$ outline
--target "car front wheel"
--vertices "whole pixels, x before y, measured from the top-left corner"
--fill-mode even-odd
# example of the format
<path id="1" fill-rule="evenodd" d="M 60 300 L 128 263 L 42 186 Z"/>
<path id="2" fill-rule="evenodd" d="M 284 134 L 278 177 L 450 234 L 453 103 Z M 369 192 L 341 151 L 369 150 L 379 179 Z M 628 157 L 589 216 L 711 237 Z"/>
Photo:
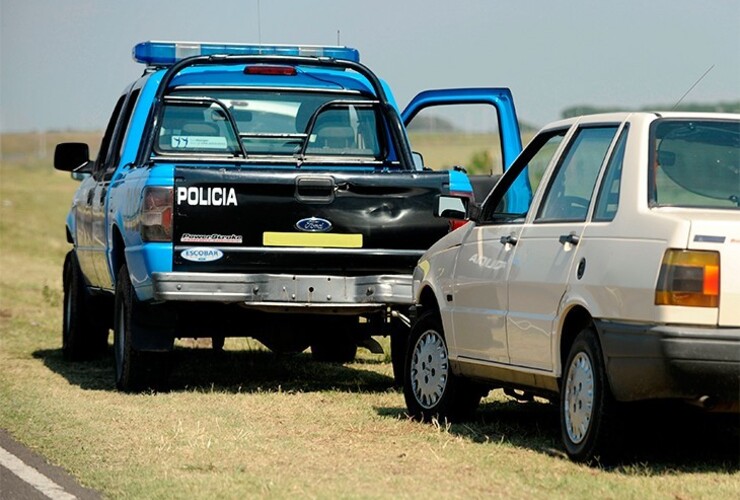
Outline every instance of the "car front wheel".
<path id="1" fill-rule="evenodd" d="M 108 327 L 99 319 L 105 310 L 104 304 L 89 293 L 85 285 L 84 278 L 80 269 L 75 252 L 72 250 L 66 255 L 63 273 L 63 289 L 64 293 L 63 302 L 62 350 L 65 359 L 75 361 L 94 359 L 103 355 L 107 351 Z"/>
<path id="2" fill-rule="evenodd" d="M 618 440 L 618 420 L 616 416 L 618 405 L 611 393 L 605 369 L 605 364 L 596 333 L 590 326 L 581 331 L 576 338 L 569 352 L 562 381 L 560 409 L 562 438 L 568 455 L 573 461 L 589 463 L 605 463 L 614 457 Z"/>
<path id="3" fill-rule="evenodd" d="M 454 374 L 451 369 L 447 345 L 438 314 L 434 311 L 427 311 L 412 325 L 406 357 L 403 383 L 405 400 L 411 417 L 424 421 L 439 420 L 456 420 L 470 417 L 479 404 L 483 392 L 482 388 L 471 382 Z"/>

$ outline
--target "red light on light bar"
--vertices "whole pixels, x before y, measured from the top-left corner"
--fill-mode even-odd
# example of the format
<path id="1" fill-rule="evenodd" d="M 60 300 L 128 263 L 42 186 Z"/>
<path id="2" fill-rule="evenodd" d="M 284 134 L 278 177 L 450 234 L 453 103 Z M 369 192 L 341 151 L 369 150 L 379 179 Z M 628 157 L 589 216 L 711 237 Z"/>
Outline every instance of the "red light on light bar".
<path id="1" fill-rule="evenodd" d="M 295 68 L 291 66 L 260 65 L 259 65 L 254 65 L 245 67 L 245 74 L 254 75 L 290 76 L 298 74 Z"/>

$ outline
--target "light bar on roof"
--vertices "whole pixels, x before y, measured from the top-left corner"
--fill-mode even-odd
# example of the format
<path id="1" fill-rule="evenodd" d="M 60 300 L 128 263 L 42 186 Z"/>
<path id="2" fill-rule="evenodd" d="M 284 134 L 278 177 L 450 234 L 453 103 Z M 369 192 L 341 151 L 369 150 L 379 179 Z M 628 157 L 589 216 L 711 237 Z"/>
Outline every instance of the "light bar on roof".
<path id="1" fill-rule="evenodd" d="M 186 42 L 148 41 L 137 44 L 133 49 L 132 54 L 135 61 L 152 66 L 164 66 L 171 65 L 180 60 L 194 56 L 221 55 L 273 55 L 323 57 L 359 62 L 359 51 L 353 48 L 336 46 L 286 45 L 238 44 Z"/>

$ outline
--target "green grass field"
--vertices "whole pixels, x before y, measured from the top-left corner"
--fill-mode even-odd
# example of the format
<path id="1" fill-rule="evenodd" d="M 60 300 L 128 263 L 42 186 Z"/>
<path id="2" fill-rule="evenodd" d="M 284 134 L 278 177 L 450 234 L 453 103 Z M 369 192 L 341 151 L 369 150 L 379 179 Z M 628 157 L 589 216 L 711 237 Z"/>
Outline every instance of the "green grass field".
<path id="1" fill-rule="evenodd" d="M 485 400 L 474 421 L 463 424 L 420 424 L 407 419 L 402 394 L 391 386 L 391 368 L 386 356 L 363 353 L 355 363 L 341 366 L 314 363 L 308 354 L 276 357 L 249 340 L 230 340 L 221 356 L 193 342 L 181 342 L 176 353 L 177 362 L 170 393 L 122 394 L 114 390 L 111 355 L 100 361 L 76 364 L 63 361 L 61 354 L 61 265 L 69 246 L 64 239 L 64 221 L 76 184 L 68 175 L 51 170 L 51 158 L 38 138 L 29 140 L 31 151 L 25 153 L 14 137 L 4 137 L 0 184 L 0 427 L 70 472 L 84 484 L 111 498 L 242 498 L 246 497 L 371 498 L 740 498 L 738 419 L 709 419 L 691 412 L 674 411 L 658 419 L 647 413 L 633 431 L 638 451 L 623 465 L 611 468 L 591 468 L 571 463 L 560 452 L 557 408 L 542 401 L 518 403 L 496 390 Z"/>

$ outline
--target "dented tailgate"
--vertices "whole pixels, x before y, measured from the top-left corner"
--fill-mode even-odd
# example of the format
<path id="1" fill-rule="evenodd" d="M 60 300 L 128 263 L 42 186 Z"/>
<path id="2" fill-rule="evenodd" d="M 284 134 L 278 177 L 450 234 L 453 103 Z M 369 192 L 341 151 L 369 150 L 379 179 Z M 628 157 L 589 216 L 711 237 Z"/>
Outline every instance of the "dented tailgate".
<path id="1" fill-rule="evenodd" d="M 381 272 L 409 273 L 424 250 L 448 231 L 448 221 L 433 217 L 433 208 L 439 193 L 449 193 L 449 174 L 445 172 L 387 172 L 361 171 L 312 172 L 298 169 L 266 170 L 179 166 L 175 168 L 174 270 L 189 272 L 240 272 L 365 275 Z"/>

